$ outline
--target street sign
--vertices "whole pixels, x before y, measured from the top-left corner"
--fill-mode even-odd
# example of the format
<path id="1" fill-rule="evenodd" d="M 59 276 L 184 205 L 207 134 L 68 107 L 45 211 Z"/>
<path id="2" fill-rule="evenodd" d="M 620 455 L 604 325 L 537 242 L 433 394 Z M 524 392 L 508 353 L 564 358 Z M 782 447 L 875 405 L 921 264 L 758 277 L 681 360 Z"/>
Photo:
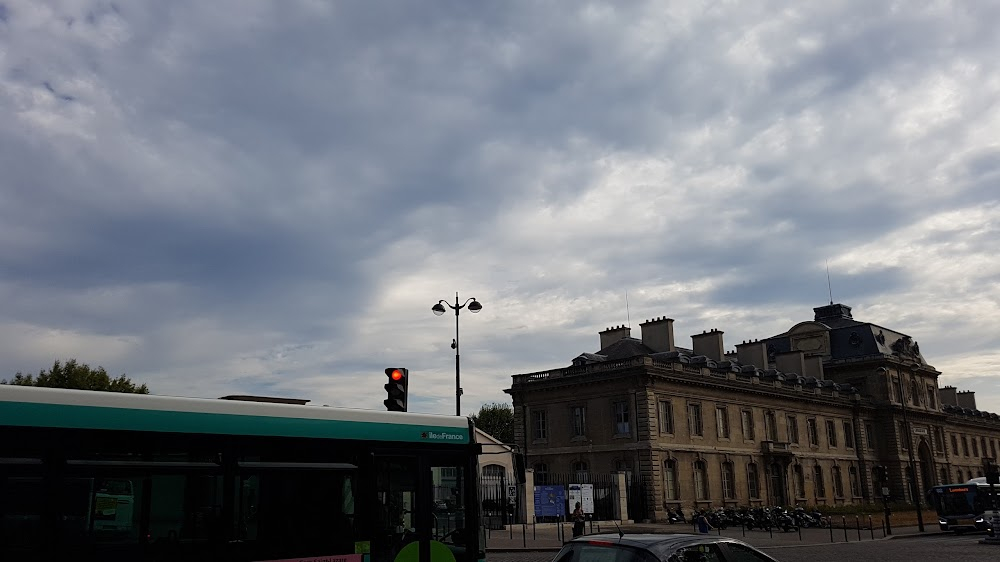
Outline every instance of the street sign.
<path id="1" fill-rule="evenodd" d="M 508 485 L 507 488 L 507 497 L 509 498 L 516 499 L 517 497 L 517 486 L 515 485 Z"/>

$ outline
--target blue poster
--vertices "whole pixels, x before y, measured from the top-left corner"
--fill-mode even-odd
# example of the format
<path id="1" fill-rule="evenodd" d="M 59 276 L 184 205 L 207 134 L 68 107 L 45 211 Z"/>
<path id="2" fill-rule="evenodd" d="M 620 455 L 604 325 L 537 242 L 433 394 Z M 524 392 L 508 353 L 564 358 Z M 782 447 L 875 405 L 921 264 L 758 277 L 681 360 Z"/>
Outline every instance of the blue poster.
<path id="1" fill-rule="evenodd" d="M 534 486 L 535 517 L 560 517 L 565 516 L 565 489 L 561 486 Z"/>

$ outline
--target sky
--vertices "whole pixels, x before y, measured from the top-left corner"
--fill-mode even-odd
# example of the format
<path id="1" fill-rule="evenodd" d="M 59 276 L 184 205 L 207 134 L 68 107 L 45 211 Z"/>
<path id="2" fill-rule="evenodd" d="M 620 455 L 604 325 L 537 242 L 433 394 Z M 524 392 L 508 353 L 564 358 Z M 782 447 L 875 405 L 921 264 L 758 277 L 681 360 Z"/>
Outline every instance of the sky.
<path id="1" fill-rule="evenodd" d="M 476 297 L 483 311 L 459 314 L 463 414 L 490 402 L 509 402 L 510 375 L 565 367 L 580 353 L 598 351 L 600 330 L 657 317 L 674 317 L 678 345 L 690 346 L 690 335 L 714 328 L 724 331 L 727 351 L 741 341 L 781 334 L 832 300 L 853 307 L 853 317 L 911 335 L 945 384 L 975 391 L 978 408 L 1000 413 L 1000 57 L 1000 4 L 987 2 L 901 1 L 748 2 L 638 1 L 423 2 L 196 0 L 152 1 L 0 0 L 0 378 L 47 369 L 56 360 L 74 359 L 148 385 L 154 394 L 207 397 L 249 393 L 309 399 L 315 404 L 383 410 L 385 367 L 410 369 L 410 411 L 455 414 L 455 315 L 434 316 L 431 305 Z"/>

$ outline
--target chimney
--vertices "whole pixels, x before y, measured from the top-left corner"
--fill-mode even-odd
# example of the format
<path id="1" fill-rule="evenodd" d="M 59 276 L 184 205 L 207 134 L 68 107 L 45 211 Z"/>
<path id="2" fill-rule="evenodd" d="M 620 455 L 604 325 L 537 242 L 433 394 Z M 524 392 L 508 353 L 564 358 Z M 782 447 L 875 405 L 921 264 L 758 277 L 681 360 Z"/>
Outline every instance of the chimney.
<path id="1" fill-rule="evenodd" d="M 716 361 L 723 361 L 725 357 L 723 341 L 723 332 L 712 328 L 711 331 L 691 336 L 692 340 L 693 354 L 696 356 L 702 355 Z"/>
<path id="2" fill-rule="evenodd" d="M 743 365 L 751 365 L 763 370 L 769 369 L 769 365 L 766 344 L 758 341 L 746 342 L 736 345 L 738 362 Z"/>
<path id="3" fill-rule="evenodd" d="M 957 392 L 957 396 L 958 406 L 967 409 L 976 410 L 975 393 L 974 391 L 961 391 Z"/>
<path id="4" fill-rule="evenodd" d="M 607 328 L 603 331 L 599 333 L 600 339 L 601 351 L 612 344 L 630 336 L 630 328 L 625 326 L 619 326 L 617 327 Z"/>
<path id="5" fill-rule="evenodd" d="M 673 324 L 674 320 L 670 318 L 660 317 L 640 324 L 642 343 L 655 352 L 670 352 L 676 350 L 674 339 Z"/>
<path id="6" fill-rule="evenodd" d="M 784 373 L 795 373 L 806 377 L 806 361 L 804 352 L 800 351 L 791 351 L 776 354 L 775 363 L 775 368 Z M 807 376 L 817 376 L 811 374 Z"/>
<path id="7" fill-rule="evenodd" d="M 952 386 L 947 386 L 939 388 L 939 400 L 942 405 L 958 406 L 957 388 Z"/>

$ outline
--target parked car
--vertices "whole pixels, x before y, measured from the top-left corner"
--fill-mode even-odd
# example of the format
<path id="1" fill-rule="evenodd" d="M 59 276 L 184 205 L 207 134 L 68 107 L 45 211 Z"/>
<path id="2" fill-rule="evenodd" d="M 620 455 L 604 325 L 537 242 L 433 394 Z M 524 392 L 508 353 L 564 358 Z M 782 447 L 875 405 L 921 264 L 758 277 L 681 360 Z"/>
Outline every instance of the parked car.
<path id="1" fill-rule="evenodd" d="M 634 534 L 630 535 L 607 534 L 581 536 L 565 544 L 552 562 L 582 562 L 590 560 L 613 560 L 617 562 L 777 562 L 775 559 L 740 540 L 714 535 L 672 534 Z"/>

